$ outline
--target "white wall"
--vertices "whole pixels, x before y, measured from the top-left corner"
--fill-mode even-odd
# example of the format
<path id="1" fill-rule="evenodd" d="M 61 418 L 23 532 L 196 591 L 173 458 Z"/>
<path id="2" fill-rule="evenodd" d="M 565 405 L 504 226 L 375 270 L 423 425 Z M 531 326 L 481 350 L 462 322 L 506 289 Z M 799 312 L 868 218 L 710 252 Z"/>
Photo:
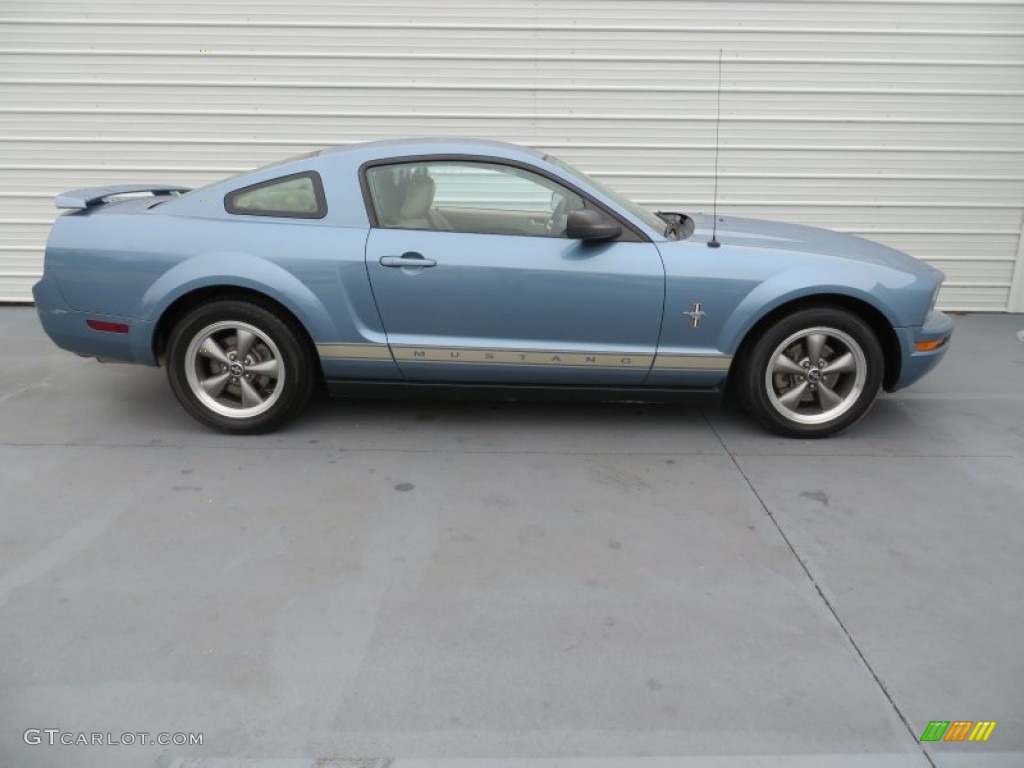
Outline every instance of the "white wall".
<path id="1" fill-rule="evenodd" d="M 346 1 L 146 2 L 142 0 L 2 0 L 0 21 L 0 300 L 26 300 L 37 277 L 55 193 L 78 186 L 157 180 L 197 185 L 280 157 L 329 144 L 405 135 L 466 135 L 509 140 L 550 149 L 652 207 L 706 211 L 711 200 L 716 64 L 719 47 L 725 47 L 720 212 L 816 224 L 866 235 L 930 260 L 950 275 L 940 301 L 945 308 L 1024 311 L 1024 3 L 931 0 L 751 1 L 624 0 Z"/>

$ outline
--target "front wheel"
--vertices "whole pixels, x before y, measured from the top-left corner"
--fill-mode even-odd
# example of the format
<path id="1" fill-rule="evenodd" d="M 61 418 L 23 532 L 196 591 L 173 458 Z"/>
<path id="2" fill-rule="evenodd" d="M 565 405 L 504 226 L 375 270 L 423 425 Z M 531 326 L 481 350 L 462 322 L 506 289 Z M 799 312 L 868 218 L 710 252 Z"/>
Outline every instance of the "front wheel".
<path id="1" fill-rule="evenodd" d="M 305 405 L 313 390 L 315 374 L 311 356 L 299 333 L 291 324 L 263 306 L 242 300 L 221 300 L 202 305 L 185 316 L 174 328 L 168 343 L 168 378 L 175 396 L 190 414 L 203 424 L 231 433 L 260 433 L 276 429 Z"/>
<path id="2" fill-rule="evenodd" d="M 737 394 L 747 412 L 769 429 L 784 436 L 810 438 L 825 437 L 846 429 L 865 415 L 877 397 L 883 377 L 884 359 L 882 348 L 872 329 L 856 315 L 841 309 L 815 308 L 795 312 L 766 329 L 753 344 L 738 370 Z"/>

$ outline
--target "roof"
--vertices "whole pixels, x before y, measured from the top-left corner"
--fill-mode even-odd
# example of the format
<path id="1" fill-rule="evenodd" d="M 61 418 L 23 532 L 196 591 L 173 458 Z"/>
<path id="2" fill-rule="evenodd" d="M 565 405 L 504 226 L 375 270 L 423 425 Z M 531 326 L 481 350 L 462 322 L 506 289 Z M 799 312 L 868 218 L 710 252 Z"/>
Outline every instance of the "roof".
<path id="1" fill-rule="evenodd" d="M 357 153 L 369 158 L 422 154 L 478 154 L 511 158 L 543 158 L 545 153 L 534 148 L 505 142 L 480 139 L 453 137 L 413 137 L 415 138 L 394 139 L 325 148 L 320 154 L 349 153 Z"/>

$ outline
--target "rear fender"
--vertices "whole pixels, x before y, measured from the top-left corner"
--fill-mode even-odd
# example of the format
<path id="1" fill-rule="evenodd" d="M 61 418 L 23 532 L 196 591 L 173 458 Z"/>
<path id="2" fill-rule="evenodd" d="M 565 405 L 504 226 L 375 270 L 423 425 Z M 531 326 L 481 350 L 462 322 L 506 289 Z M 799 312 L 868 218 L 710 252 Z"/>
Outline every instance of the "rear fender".
<path id="1" fill-rule="evenodd" d="M 322 303 L 309 288 L 288 271 L 273 262 L 248 254 L 236 252 L 218 252 L 192 257 L 178 264 L 164 274 L 147 289 L 139 308 L 139 315 L 148 323 L 148 333 L 133 339 L 133 350 L 138 360 L 153 364 L 153 334 L 160 318 L 175 301 L 186 294 L 201 288 L 223 287 L 226 295 L 232 287 L 249 289 L 263 294 L 280 303 L 295 315 L 313 339 L 334 339 L 339 337 L 335 323 Z"/>

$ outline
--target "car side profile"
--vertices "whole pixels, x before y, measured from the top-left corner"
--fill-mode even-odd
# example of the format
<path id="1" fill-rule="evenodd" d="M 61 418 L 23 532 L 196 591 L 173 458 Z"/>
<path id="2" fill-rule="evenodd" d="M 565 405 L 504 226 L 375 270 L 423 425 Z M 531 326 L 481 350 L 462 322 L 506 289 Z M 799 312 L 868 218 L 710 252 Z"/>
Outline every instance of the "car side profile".
<path id="1" fill-rule="evenodd" d="M 880 392 L 909 386 L 941 361 L 954 325 L 935 305 L 943 273 L 909 255 L 860 238 L 816 228 L 694 213 L 648 211 L 551 155 L 514 145 L 487 141 L 419 139 L 368 143 L 306 154 L 195 190 L 171 186 L 127 185 L 70 191 L 57 196 L 58 216 L 47 243 L 44 272 L 33 292 L 43 327 L 56 345 L 81 355 L 166 368 L 172 390 L 185 409 L 203 424 L 231 433 L 275 430 L 301 409 L 321 382 L 334 391 L 389 391 L 427 384 L 511 392 L 659 399 L 682 392 L 731 390 L 748 413 L 776 434 L 817 438 L 839 432 L 864 416 Z"/>

